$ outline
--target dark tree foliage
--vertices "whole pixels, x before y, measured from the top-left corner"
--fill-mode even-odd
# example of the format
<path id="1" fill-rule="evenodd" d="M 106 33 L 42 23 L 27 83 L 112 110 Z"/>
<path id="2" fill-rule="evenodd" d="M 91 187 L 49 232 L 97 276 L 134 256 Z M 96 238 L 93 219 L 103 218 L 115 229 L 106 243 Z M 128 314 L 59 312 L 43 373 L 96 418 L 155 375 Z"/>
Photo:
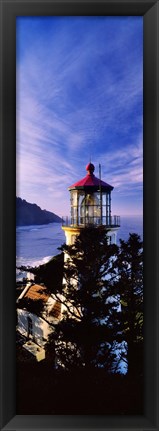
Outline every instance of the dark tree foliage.
<path id="1" fill-rule="evenodd" d="M 25 297 L 17 301 L 17 308 L 21 309 L 25 309 L 29 312 L 42 317 L 43 312 L 44 308 L 44 304 L 42 300 L 40 299 L 35 299 L 25 298 Z"/>
<path id="2" fill-rule="evenodd" d="M 29 272 L 35 275 L 35 282 L 38 283 L 44 283 L 47 288 L 48 292 L 53 293 L 57 288 L 59 292 L 62 285 L 63 273 L 63 264 L 64 262 L 63 253 L 59 253 L 61 254 L 56 255 L 45 264 L 41 265 L 38 267 L 28 267 L 22 266 L 17 268 L 23 271 Z"/>
<path id="3" fill-rule="evenodd" d="M 117 292 L 120 294 L 121 311 L 120 316 L 122 338 L 127 342 L 127 350 L 126 359 L 128 366 L 128 373 L 131 374 L 143 373 L 143 244 L 138 235 L 134 233 L 135 234 L 130 234 L 127 242 L 120 240 L 120 246 L 117 260 L 118 274 L 118 279 L 116 283 Z"/>
<path id="4" fill-rule="evenodd" d="M 109 372 L 112 369 L 115 357 L 114 352 L 114 348 L 119 325 L 118 318 L 118 303 L 116 298 L 113 294 L 113 280 L 116 279 L 116 259 L 119 248 L 115 245 L 108 245 L 107 238 L 107 231 L 103 228 L 84 228 L 73 245 L 62 245 L 61 250 L 68 255 L 64 267 L 63 276 L 65 281 L 63 285 L 62 290 L 56 293 L 56 298 L 63 303 L 64 309 L 63 319 L 59 322 L 53 335 L 56 345 L 56 356 L 58 364 L 62 365 L 67 369 L 75 367 L 84 367 L 90 369 L 92 367 L 104 366 Z"/>
<path id="5" fill-rule="evenodd" d="M 52 259 L 45 265 L 33 269 L 38 281 L 43 282 L 54 298 L 62 304 L 63 310 L 62 320 L 57 324 L 53 326 L 53 331 L 47 346 L 48 358 L 56 345 L 56 364 L 64 366 L 67 371 L 76 368 L 89 369 L 101 366 L 107 371 L 118 371 L 121 359 L 127 363 L 129 375 L 142 375 L 143 369 L 143 245 L 138 234 L 130 234 L 128 241 L 120 240 L 120 247 L 113 244 L 108 245 L 107 238 L 107 231 L 103 228 L 90 228 L 83 229 L 73 245 L 63 245 L 60 249 L 62 253 Z M 36 314 L 41 315 L 43 305 L 39 302 L 27 302 L 17 305 L 23 307 Z M 67 253 L 67 260 L 63 266 L 63 255 Z M 115 353 L 118 348 L 118 362 Z M 125 353 L 123 347 L 124 341 L 126 346 Z"/>
<path id="6" fill-rule="evenodd" d="M 47 264 L 35 270 L 41 281 L 45 283 L 55 297 L 64 307 L 61 321 L 52 327 L 54 328 L 46 347 L 46 359 L 38 364 L 26 358 L 19 347 L 17 360 L 18 364 L 17 380 L 18 384 L 17 407 L 18 414 L 50 414 L 91 414 L 126 415 L 143 414 L 143 378 L 142 374 L 143 366 L 143 258 L 142 242 L 137 234 L 130 234 L 128 241 L 120 241 L 120 247 L 107 244 L 107 233 L 104 228 L 91 228 L 83 230 L 73 246 L 62 245 L 61 249 L 62 253 Z M 121 348 L 121 356 L 128 364 L 128 372 L 126 376 L 115 372 L 117 363 L 115 356 L 117 345 L 125 341 L 127 348 L 125 358 Z M 38 301 L 33 303 L 22 301 L 21 306 L 34 313 L 41 315 L 43 305 Z M 68 258 L 63 267 L 63 253 L 67 253 Z M 59 367 L 54 367 L 55 363 Z"/>
<path id="7" fill-rule="evenodd" d="M 63 273 L 63 266 L 64 262 L 63 253 L 61 253 L 55 256 L 45 264 L 40 266 L 34 270 L 34 268 L 32 271 L 35 275 L 35 281 L 42 281 L 45 285 L 50 293 L 50 294 L 57 290 L 56 289 L 60 290 L 62 285 Z"/>

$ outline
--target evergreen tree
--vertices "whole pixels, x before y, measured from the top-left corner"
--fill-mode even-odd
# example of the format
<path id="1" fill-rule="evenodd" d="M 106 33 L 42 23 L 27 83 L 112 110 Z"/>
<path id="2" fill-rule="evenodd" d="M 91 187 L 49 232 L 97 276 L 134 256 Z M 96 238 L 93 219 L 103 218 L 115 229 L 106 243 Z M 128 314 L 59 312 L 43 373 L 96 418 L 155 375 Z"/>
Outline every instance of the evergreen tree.
<path id="1" fill-rule="evenodd" d="M 58 363 L 62 365 L 67 369 L 79 366 L 89 369 L 102 365 L 109 371 L 112 369 L 115 356 L 114 351 L 115 338 L 118 331 L 118 304 L 117 299 L 113 294 L 113 287 L 117 272 L 115 263 L 118 250 L 117 245 L 108 245 L 107 236 L 107 231 L 103 228 L 90 228 L 83 229 L 73 245 L 63 245 L 61 250 L 68 255 L 64 267 L 64 283 L 61 291 L 57 292 L 55 296 L 62 303 L 64 308 L 63 317 L 57 326 L 53 335 L 56 345 L 56 356 Z"/>
<path id="2" fill-rule="evenodd" d="M 141 374 L 143 371 L 143 244 L 140 238 L 137 234 L 134 233 L 129 235 L 128 241 L 120 240 L 119 252 L 117 261 L 118 273 L 118 279 L 116 283 L 117 292 L 120 296 L 121 309 L 120 318 L 121 323 L 122 339 L 126 341 L 127 345 L 127 351 L 125 359 L 127 362 L 129 374 Z"/>

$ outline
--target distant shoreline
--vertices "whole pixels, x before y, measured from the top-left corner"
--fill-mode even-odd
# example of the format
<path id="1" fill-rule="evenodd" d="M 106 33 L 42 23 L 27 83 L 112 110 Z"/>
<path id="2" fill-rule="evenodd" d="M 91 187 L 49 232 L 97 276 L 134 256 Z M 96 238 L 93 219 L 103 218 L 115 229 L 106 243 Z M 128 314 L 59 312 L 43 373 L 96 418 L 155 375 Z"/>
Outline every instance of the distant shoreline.
<path id="1" fill-rule="evenodd" d="M 37 204 L 33 204 L 26 201 L 26 200 L 19 198 L 21 197 L 16 197 L 16 226 L 25 226 L 36 225 L 34 226 L 49 224 L 53 222 L 61 223 L 62 222 L 62 218 L 57 215 L 56 214 L 46 210 L 42 210 Z"/>
<path id="2" fill-rule="evenodd" d="M 53 221 L 49 222 L 41 223 L 27 224 L 16 224 L 16 228 L 20 227 L 24 227 L 37 226 L 43 226 L 51 224 L 62 224 L 62 221 Z"/>

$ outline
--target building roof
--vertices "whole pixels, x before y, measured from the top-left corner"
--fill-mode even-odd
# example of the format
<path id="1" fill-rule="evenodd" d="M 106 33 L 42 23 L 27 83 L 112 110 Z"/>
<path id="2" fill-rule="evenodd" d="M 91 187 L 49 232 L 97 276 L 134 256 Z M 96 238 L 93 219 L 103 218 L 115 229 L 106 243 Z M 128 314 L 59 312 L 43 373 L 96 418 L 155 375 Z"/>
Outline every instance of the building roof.
<path id="1" fill-rule="evenodd" d="M 48 301 L 50 294 L 48 294 L 47 289 L 46 287 L 41 285 L 33 284 L 33 286 L 32 284 L 24 295 L 23 298 L 35 300 L 40 300 L 45 303 Z"/>
<path id="2" fill-rule="evenodd" d="M 76 188 L 76 189 L 91 187 L 95 187 L 95 189 L 96 189 L 100 187 L 103 189 L 101 190 L 113 190 L 113 187 L 107 183 L 96 177 L 93 172 L 94 172 L 95 168 L 93 164 L 91 163 L 89 163 L 86 167 L 86 169 L 88 173 L 85 177 L 80 180 L 69 187 L 69 190 Z"/>
<path id="3" fill-rule="evenodd" d="M 59 318 L 59 317 L 61 314 L 61 303 L 57 301 L 56 301 L 50 312 L 50 316 L 54 317 L 55 318 Z"/>
<path id="4" fill-rule="evenodd" d="M 60 317 L 61 311 L 61 303 L 55 299 L 54 298 L 48 291 L 47 287 L 43 285 L 33 284 L 31 286 L 27 286 L 23 291 L 23 292 L 20 296 L 18 302 L 20 306 L 20 307 L 28 309 L 31 312 L 38 315 L 40 313 L 41 315 L 41 312 L 46 313 L 48 321 L 50 319 L 57 319 Z M 38 302 L 40 306 L 41 307 L 37 308 L 36 304 L 38 304 Z M 41 317 L 45 317 L 44 313 Z"/>

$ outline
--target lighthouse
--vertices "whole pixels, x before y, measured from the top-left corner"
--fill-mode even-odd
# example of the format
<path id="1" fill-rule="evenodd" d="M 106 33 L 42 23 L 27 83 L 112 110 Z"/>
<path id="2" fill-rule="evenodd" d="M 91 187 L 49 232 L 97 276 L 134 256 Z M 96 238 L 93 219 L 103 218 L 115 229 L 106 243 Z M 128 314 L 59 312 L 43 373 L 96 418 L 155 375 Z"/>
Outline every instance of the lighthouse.
<path id="1" fill-rule="evenodd" d="M 116 243 L 117 232 L 120 226 L 120 217 L 116 215 L 112 216 L 111 211 L 111 192 L 113 191 L 114 187 L 107 183 L 101 180 L 101 170 L 100 170 L 98 179 L 94 174 L 95 168 L 93 164 L 89 163 L 86 167 L 87 175 L 83 178 L 69 187 L 71 208 L 71 216 L 69 220 L 68 216 L 62 223 L 62 228 L 65 232 L 66 240 L 66 245 L 72 245 L 75 241 L 76 238 L 80 233 L 83 228 L 90 227 L 98 228 L 102 226 L 107 230 L 108 243 Z"/>

